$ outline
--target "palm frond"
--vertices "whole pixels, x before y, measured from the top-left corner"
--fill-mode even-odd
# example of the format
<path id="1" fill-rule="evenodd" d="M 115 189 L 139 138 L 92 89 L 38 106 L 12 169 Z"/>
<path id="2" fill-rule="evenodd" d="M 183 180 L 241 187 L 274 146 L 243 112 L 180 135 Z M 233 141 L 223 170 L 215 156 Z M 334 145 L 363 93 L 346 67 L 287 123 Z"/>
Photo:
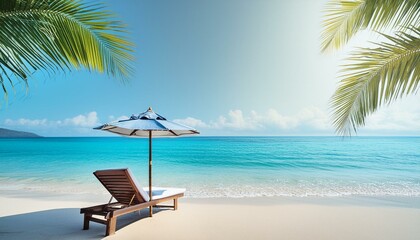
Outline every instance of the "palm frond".
<path id="1" fill-rule="evenodd" d="M 33 72 L 42 69 L 52 72 L 63 71 L 75 69 L 86 68 L 91 71 L 104 72 L 110 76 L 124 80 L 132 74 L 133 69 L 131 63 L 134 58 L 131 54 L 133 44 L 126 40 L 124 26 L 121 22 L 114 20 L 115 16 L 104 10 L 102 4 L 90 4 L 69 0 L 9 0 L 0 2 L 0 38 L 0 66 L 0 83 L 4 91 L 7 95 L 6 79 L 10 82 L 22 80 L 26 82 Z"/>
<path id="2" fill-rule="evenodd" d="M 323 28 L 321 36 L 321 51 L 326 51 L 340 48 L 344 45 L 360 30 L 368 28 L 375 31 L 380 31 L 389 27 L 396 28 L 399 30 L 407 28 L 411 25 L 418 26 L 420 15 L 420 1 L 416 0 L 332 0 L 325 6 L 325 14 L 323 18 Z"/>
<path id="3" fill-rule="evenodd" d="M 397 33 L 395 37 L 383 35 L 390 41 L 377 44 L 377 48 L 371 49 L 361 48 L 348 59 L 350 63 L 344 66 L 342 79 L 338 88 L 335 92 L 331 100 L 331 104 L 333 109 L 333 120 L 337 133 L 344 135 L 351 135 L 352 131 L 357 132 L 357 127 L 365 125 L 365 118 L 383 104 L 388 104 L 394 100 L 408 94 L 412 94 L 417 92 L 419 88 L 420 76 L 420 27 L 412 27 L 410 34 L 402 32 Z"/>

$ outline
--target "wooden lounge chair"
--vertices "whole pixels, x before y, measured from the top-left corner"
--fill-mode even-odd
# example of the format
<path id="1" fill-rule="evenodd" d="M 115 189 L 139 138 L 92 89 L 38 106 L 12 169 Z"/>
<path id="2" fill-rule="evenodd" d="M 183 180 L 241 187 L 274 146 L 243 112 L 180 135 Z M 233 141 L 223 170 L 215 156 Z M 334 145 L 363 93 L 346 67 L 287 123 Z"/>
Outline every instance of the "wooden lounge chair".
<path id="1" fill-rule="evenodd" d="M 151 201 L 146 191 L 139 187 L 132 175 L 129 169 L 113 169 L 109 170 L 98 170 L 93 173 L 112 196 L 109 202 L 105 204 L 80 209 L 80 213 L 84 215 L 84 220 L 83 229 L 88 230 L 90 221 L 106 225 L 106 236 L 114 234 L 116 230 L 116 225 L 117 217 L 146 208 L 150 207 L 150 216 L 152 216 L 152 207 L 169 207 L 176 210 L 178 205 L 178 198 L 183 197 L 184 195 L 185 189 L 170 188 L 155 188 L 152 192 L 153 197 Z M 173 200 L 173 205 L 156 205 L 162 202 L 165 202 Z M 101 216 L 101 218 L 97 218 L 93 216 Z M 116 201 L 112 202 L 113 197 Z"/>

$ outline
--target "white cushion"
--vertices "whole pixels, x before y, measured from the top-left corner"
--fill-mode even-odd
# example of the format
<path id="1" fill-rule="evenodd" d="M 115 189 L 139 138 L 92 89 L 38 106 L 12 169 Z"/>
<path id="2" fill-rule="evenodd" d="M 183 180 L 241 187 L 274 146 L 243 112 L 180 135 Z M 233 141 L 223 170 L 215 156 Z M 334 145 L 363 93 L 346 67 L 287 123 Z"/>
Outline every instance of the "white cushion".
<path id="1" fill-rule="evenodd" d="M 183 193 L 187 190 L 184 188 L 178 188 L 160 187 L 153 187 L 152 185 L 152 192 L 153 194 L 152 199 L 159 199 L 174 195 L 182 193 Z M 149 196 L 148 194 L 149 190 L 148 187 L 145 187 L 141 190 L 147 194 L 149 200 Z"/>

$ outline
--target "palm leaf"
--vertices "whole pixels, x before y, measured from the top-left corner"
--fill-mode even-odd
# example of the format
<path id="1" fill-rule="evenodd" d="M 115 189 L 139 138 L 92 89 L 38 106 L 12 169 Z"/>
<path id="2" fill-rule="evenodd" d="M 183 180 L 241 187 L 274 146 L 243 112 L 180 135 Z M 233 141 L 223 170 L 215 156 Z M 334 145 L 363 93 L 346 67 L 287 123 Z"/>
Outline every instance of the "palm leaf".
<path id="1" fill-rule="evenodd" d="M 399 30 L 408 28 L 411 25 L 418 26 L 420 22 L 420 1 L 416 0 L 332 0 L 326 4 L 321 37 L 321 50 L 326 51 L 340 48 L 345 44 L 359 31 L 368 28 L 377 31 L 381 31 L 389 27 L 394 28 L 398 26 Z"/>
<path id="2" fill-rule="evenodd" d="M 124 26 L 121 22 L 113 20 L 116 16 L 104 10 L 102 4 L 90 4 L 69 0 L 9 0 L 0 2 L 0 38 L 0 83 L 6 95 L 7 93 L 6 81 L 13 85 L 13 81 L 27 81 L 34 72 L 42 69 L 53 73 L 75 69 L 86 68 L 91 71 L 103 72 L 110 76 L 118 78 L 124 81 L 132 74 L 133 69 L 131 65 L 133 58 L 131 54 L 133 44 L 126 40 Z"/>
<path id="3" fill-rule="evenodd" d="M 410 34 L 402 32 L 397 33 L 395 37 L 384 35 L 389 41 L 377 44 L 377 48 L 371 49 L 361 48 L 348 59 L 351 63 L 344 66 L 342 79 L 338 88 L 331 99 L 331 104 L 333 109 L 334 123 L 337 132 L 344 135 L 350 135 L 352 131 L 357 132 L 357 127 L 364 125 L 366 116 L 373 112 L 381 105 L 387 104 L 400 97 L 417 92 L 419 88 L 420 74 L 420 27 L 412 27 Z"/>

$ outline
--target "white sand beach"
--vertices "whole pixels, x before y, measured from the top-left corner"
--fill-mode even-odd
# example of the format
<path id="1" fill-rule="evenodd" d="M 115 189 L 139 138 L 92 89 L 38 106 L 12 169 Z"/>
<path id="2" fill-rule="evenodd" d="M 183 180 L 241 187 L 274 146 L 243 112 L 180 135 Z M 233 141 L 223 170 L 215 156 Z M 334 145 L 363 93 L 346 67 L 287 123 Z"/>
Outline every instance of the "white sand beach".
<path id="1" fill-rule="evenodd" d="M 152 218 L 147 217 L 147 210 L 142 211 L 140 215 L 135 213 L 118 218 L 116 234 L 108 237 L 104 237 L 105 229 L 104 225 L 92 223 L 89 230 L 82 230 L 83 217 L 79 212 L 79 208 L 102 203 L 107 200 L 101 198 L 79 201 L 75 201 L 75 196 L 47 196 L 0 197 L 0 239 L 145 239 L 335 239 L 414 239 L 420 239 L 420 207 L 403 206 L 397 202 L 376 200 L 356 200 L 337 198 L 322 198 L 318 199 L 300 198 L 238 198 L 192 199 L 184 198 L 180 199 L 178 211 L 163 210 L 156 212 Z"/>

